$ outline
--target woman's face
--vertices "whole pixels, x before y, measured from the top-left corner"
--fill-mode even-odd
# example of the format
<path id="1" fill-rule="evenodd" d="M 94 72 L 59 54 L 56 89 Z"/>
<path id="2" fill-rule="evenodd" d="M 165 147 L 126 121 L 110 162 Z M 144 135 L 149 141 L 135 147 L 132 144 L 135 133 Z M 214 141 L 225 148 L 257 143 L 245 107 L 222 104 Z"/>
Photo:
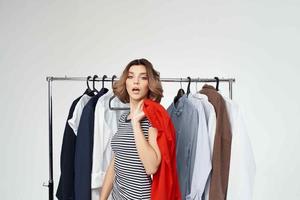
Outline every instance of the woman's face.
<path id="1" fill-rule="evenodd" d="M 129 69 L 126 81 L 126 88 L 130 98 L 130 101 L 134 100 L 135 101 L 139 101 L 143 99 L 148 96 L 147 95 L 149 90 L 148 85 L 148 78 L 146 69 L 144 65 L 132 65 Z"/>

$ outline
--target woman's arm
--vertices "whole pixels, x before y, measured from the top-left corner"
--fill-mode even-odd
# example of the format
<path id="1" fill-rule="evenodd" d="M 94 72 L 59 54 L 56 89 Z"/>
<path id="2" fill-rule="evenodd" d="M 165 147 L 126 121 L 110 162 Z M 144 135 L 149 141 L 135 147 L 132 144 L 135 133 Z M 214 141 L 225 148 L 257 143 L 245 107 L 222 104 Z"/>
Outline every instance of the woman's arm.
<path id="1" fill-rule="evenodd" d="M 106 172 L 105 178 L 104 181 L 101 192 L 100 196 L 100 200 L 107 200 L 107 199 L 111 192 L 113 185 L 113 183 L 115 176 L 114 166 L 115 156 L 113 155 L 112 159 L 108 168 Z"/>
<path id="2" fill-rule="evenodd" d="M 156 140 L 157 136 L 157 129 L 152 127 L 149 127 L 148 134 L 148 142 L 145 138 L 140 125 L 140 122 L 133 122 L 133 128 L 137 150 L 140 158 L 148 175 L 153 174 L 156 172 L 160 164 L 161 160 L 161 154 Z"/>

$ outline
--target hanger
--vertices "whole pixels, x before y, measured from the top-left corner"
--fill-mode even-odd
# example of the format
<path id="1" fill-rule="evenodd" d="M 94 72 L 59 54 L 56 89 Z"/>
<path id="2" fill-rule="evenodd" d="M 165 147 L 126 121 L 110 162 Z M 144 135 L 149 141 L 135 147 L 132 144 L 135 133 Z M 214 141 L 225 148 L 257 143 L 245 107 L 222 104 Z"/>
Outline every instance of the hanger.
<path id="1" fill-rule="evenodd" d="M 174 98 L 174 101 L 173 101 L 175 105 L 179 99 L 185 94 L 185 92 L 182 88 L 182 77 L 180 83 L 181 88 L 178 90 L 177 94 Z"/>
<path id="2" fill-rule="evenodd" d="M 198 90 L 198 86 L 197 88 L 198 81 L 197 82 L 196 80 L 195 85 L 196 90 L 195 90 L 197 94 Z M 200 79 L 198 76 L 198 80 Z"/>
<path id="3" fill-rule="evenodd" d="M 107 75 L 104 75 L 102 78 L 102 88 L 104 88 L 104 81 L 107 77 Z"/>
<path id="4" fill-rule="evenodd" d="M 95 79 L 99 77 L 96 75 L 94 75 L 93 78 L 93 90 L 92 91 L 96 93 L 100 92 L 95 88 Z"/>
<path id="5" fill-rule="evenodd" d="M 90 88 L 89 83 L 90 79 L 93 77 L 89 76 L 88 76 L 86 80 L 87 88 L 84 93 L 85 94 L 87 94 L 89 96 L 94 96 L 94 93 L 92 89 Z"/>
<path id="6" fill-rule="evenodd" d="M 115 75 L 113 75 L 112 78 L 112 85 L 111 86 L 113 90 L 113 87 L 114 79 L 118 77 Z"/>
<path id="7" fill-rule="evenodd" d="M 88 76 L 86 80 L 87 88 L 86 92 L 88 93 L 92 91 L 90 87 L 89 86 L 89 82 L 90 78 L 93 78 L 90 76 Z"/>
<path id="8" fill-rule="evenodd" d="M 187 97 L 190 93 L 190 89 L 191 79 L 190 77 L 187 77 L 189 80 L 187 88 Z"/>
<path id="9" fill-rule="evenodd" d="M 110 97 L 109 102 L 109 109 L 112 110 L 130 110 L 130 108 L 128 107 L 112 107 L 111 104 L 112 100 L 117 96 L 113 95 L 114 96 Z M 113 83 L 115 78 L 117 78 L 117 76 L 115 75 L 113 75 L 112 80 L 112 89 L 113 87 Z"/>
<path id="10" fill-rule="evenodd" d="M 219 91 L 219 78 L 218 77 L 214 77 L 215 80 L 216 78 L 216 90 Z"/>

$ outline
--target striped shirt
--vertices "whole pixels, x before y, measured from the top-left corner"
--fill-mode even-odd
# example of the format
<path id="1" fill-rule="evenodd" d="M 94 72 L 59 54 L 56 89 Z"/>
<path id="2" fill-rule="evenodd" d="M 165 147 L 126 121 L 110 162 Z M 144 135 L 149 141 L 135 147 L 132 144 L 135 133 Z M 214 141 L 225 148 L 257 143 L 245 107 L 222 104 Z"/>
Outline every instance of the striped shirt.
<path id="1" fill-rule="evenodd" d="M 131 120 L 127 118 L 130 112 L 126 112 L 121 115 L 118 125 L 118 129 L 116 133 L 113 137 L 111 143 L 112 150 L 115 154 L 115 163 L 114 167 L 115 171 L 115 178 L 111 195 L 113 200 L 134 200 L 141 199 L 146 200 L 146 199 L 150 200 L 151 188 L 151 182 L 152 184 L 151 176 L 147 175 L 143 165 L 139 157 L 136 146 L 135 141 Z M 140 124 L 146 140 L 148 140 L 148 130 L 151 125 L 146 116 L 145 118 L 140 121 Z"/>

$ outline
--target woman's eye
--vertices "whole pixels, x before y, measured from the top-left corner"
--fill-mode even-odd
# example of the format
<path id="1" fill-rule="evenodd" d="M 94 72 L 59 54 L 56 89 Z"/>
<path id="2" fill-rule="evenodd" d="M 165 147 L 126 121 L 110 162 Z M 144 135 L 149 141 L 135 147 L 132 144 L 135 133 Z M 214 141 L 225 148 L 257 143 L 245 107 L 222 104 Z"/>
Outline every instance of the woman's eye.
<path id="1" fill-rule="evenodd" d="M 148 77 L 142 77 L 143 80 L 148 80 Z"/>
<path id="2" fill-rule="evenodd" d="M 126 78 L 132 79 L 133 77 L 134 76 L 129 76 Z"/>

